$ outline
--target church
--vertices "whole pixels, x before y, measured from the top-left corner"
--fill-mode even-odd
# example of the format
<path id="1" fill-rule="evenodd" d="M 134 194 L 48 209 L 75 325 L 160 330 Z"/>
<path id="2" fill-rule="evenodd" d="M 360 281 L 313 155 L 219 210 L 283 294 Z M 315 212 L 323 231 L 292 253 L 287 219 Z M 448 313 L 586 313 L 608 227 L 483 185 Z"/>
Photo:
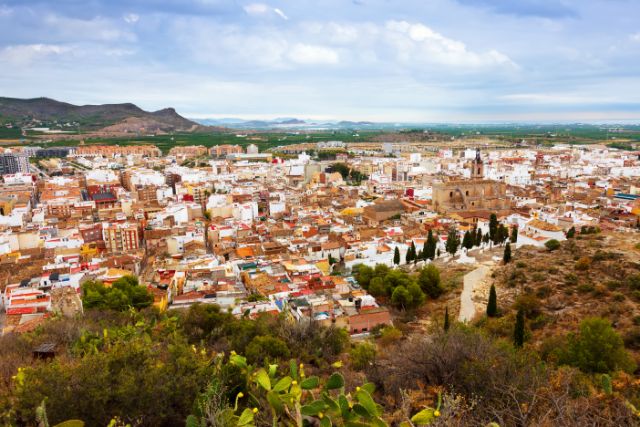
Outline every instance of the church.
<path id="1" fill-rule="evenodd" d="M 506 196 L 506 184 L 502 182 L 484 179 L 484 163 L 478 148 L 475 158 L 467 165 L 471 170 L 471 179 L 458 179 L 433 184 L 433 205 L 436 211 L 443 213 L 448 213 L 470 211 L 480 211 L 484 210 L 504 214 L 508 213 L 510 206 Z"/>

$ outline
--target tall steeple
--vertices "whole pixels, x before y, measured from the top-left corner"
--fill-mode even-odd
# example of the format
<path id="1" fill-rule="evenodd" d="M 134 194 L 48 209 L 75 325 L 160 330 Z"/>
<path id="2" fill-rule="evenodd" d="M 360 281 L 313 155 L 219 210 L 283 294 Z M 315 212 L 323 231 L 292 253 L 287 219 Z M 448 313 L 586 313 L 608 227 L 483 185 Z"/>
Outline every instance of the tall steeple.
<path id="1" fill-rule="evenodd" d="M 472 170 L 471 171 L 471 179 L 484 179 L 484 165 L 481 156 L 480 150 L 478 147 L 476 150 L 476 156 L 471 165 Z"/>

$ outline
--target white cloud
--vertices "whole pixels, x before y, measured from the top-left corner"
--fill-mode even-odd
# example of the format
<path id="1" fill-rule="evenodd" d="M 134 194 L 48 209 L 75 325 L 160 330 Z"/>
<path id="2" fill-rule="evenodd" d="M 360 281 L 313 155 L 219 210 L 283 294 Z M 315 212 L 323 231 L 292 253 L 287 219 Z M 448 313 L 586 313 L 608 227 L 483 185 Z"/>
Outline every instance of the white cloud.
<path id="1" fill-rule="evenodd" d="M 47 57 L 52 56 L 66 54 L 72 51 L 71 47 L 51 44 L 27 44 L 23 45 L 13 45 L 4 47 L 0 52 L 0 59 L 10 63 L 24 65 L 29 64 L 37 60 L 41 60 Z"/>
<path id="2" fill-rule="evenodd" d="M 243 8 L 246 13 L 250 15 L 258 15 L 267 13 L 270 9 L 268 5 L 261 3 L 250 3 L 252 4 L 245 5 Z"/>
<path id="3" fill-rule="evenodd" d="M 330 40 L 334 42 L 339 43 L 350 44 L 356 42 L 361 36 L 361 29 L 353 25 L 347 25 L 335 23 L 329 23 L 327 27 L 330 35 Z M 322 27 L 319 31 L 323 31 Z"/>
<path id="4" fill-rule="evenodd" d="M 273 9 L 274 13 L 275 13 L 282 18 L 282 19 L 287 20 L 289 19 L 287 15 L 285 15 L 285 14 L 282 10 L 278 8 L 275 8 Z"/>
<path id="5" fill-rule="evenodd" d="M 279 8 L 273 8 L 266 4 L 262 3 L 251 3 L 243 7 L 244 11 L 249 15 L 256 16 L 271 14 L 275 14 L 284 20 L 289 20 L 288 16 Z"/>
<path id="6" fill-rule="evenodd" d="M 477 68 L 501 65 L 516 68 L 516 64 L 506 55 L 495 50 L 490 50 L 486 52 L 476 52 L 469 50 L 464 43 L 447 37 L 420 23 L 410 23 L 406 21 L 388 21 L 385 27 L 384 39 L 396 49 L 397 58 L 403 62 L 423 62 L 456 67 Z"/>
<path id="7" fill-rule="evenodd" d="M 339 61 L 339 55 L 335 50 L 322 46 L 297 43 L 290 50 L 288 56 L 291 61 L 298 64 L 307 65 L 332 64 L 337 64 Z"/>
<path id="8" fill-rule="evenodd" d="M 124 14 L 123 18 L 126 23 L 133 24 L 137 23 L 139 20 L 139 15 L 134 13 L 130 13 L 125 15 Z"/>
<path id="9" fill-rule="evenodd" d="M 640 32 L 636 32 L 638 33 L 631 34 L 629 37 L 631 41 L 636 42 L 640 42 Z"/>
<path id="10" fill-rule="evenodd" d="M 495 49 L 479 50 L 469 48 L 464 42 L 446 36 L 421 23 L 392 20 L 382 24 L 368 23 L 333 22 L 325 23 L 318 22 L 304 23 L 295 34 L 303 43 L 324 45 L 333 48 L 339 47 L 342 62 L 353 65 L 393 67 L 400 71 L 425 70 L 429 68 L 430 73 L 439 72 L 448 73 L 452 71 L 463 74 L 473 71 L 481 71 L 491 69 L 500 69 L 511 71 L 519 68 L 507 54 Z"/>

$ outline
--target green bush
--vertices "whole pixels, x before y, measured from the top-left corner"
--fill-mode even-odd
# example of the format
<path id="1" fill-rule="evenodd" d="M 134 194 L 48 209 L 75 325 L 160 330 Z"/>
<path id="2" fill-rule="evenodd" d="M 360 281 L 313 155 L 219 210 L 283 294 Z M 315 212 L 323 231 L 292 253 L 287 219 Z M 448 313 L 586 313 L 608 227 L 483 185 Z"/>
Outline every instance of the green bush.
<path id="1" fill-rule="evenodd" d="M 379 335 L 378 340 L 381 345 L 386 346 L 390 345 L 396 342 L 401 339 L 403 335 L 400 330 L 392 326 L 384 326 L 380 331 Z"/>
<path id="2" fill-rule="evenodd" d="M 623 283 L 617 280 L 610 280 L 606 282 L 605 285 L 610 291 L 614 291 L 622 287 L 623 285 Z"/>
<path id="3" fill-rule="evenodd" d="M 264 361 L 273 363 L 279 360 L 288 359 L 290 356 L 290 352 L 286 343 L 281 339 L 271 336 L 258 336 L 252 340 L 246 349 L 246 357 L 251 363 L 262 364 Z"/>
<path id="4" fill-rule="evenodd" d="M 577 291 L 584 294 L 585 293 L 593 292 L 595 290 L 595 286 L 593 284 L 589 283 L 585 283 L 583 284 L 582 284 L 577 287 Z"/>
<path id="5" fill-rule="evenodd" d="M 139 320 L 136 326 L 128 326 L 107 330 L 96 339 L 80 338 L 74 347 L 85 347 L 81 357 L 77 356 L 68 361 L 57 359 L 50 363 L 39 363 L 21 370 L 16 380 L 13 405 L 16 419 L 26 421 L 34 419 L 36 408 L 46 399 L 47 416 L 52 425 L 72 418 L 83 420 L 89 426 L 106 426 L 114 416 L 124 420 L 145 420 L 144 425 L 168 426 L 181 425 L 189 412 L 194 398 L 205 385 L 210 374 L 208 357 L 199 350 L 161 331 L 154 331 L 150 324 Z"/>
<path id="6" fill-rule="evenodd" d="M 549 285 L 544 285 L 539 287 L 536 291 L 536 295 L 537 297 L 542 299 L 546 298 L 551 295 L 552 289 Z"/>
<path id="7" fill-rule="evenodd" d="M 626 298 L 624 294 L 620 292 L 615 292 L 612 297 L 614 301 L 621 302 L 625 300 Z"/>
<path id="8" fill-rule="evenodd" d="M 551 239 L 545 243 L 545 247 L 550 251 L 554 251 L 560 248 L 560 243 L 559 241 L 555 239 Z"/>
<path id="9" fill-rule="evenodd" d="M 625 280 L 630 289 L 635 290 L 640 290 L 640 274 L 632 274 L 634 275 L 629 275 Z"/>
<path id="10" fill-rule="evenodd" d="M 377 352 L 375 345 L 365 341 L 366 342 L 359 343 L 353 346 L 350 352 L 350 357 L 351 363 L 354 368 L 359 370 L 368 367 L 375 359 Z"/>
<path id="11" fill-rule="evenodd" d="M 574 285 L 578 284 L 579 278 L 578 280 L 578 276 L 573 273 L 566 273 L 564 277 L 565 284 L 570 285 Z"/>
<path id="12" fill-rule="evenodd" d="M 514 309 L 518 311 L 521 310 L 527 318 L 531 319 L 541 314 L 541 305 L 539 300 L 536 296 L 528 294 L 523 295 L 519 296 L 514 304 Z"/>
<path id="13" fill-rule="evenodd" d="M 544 274 L 539 272 L 535 272 L 531 277 L 531 278 L 533 282 L 544 282 L 547 278 L 548 277 Z"/>
<path id="14" fill-rule="evenodd" d="M 621 370 L 631 373 L 635 370 L 635 363 L 625 349 L 623 340 L 612 327 L 609 321 L 599 318 L 591 318 L 581 321 L 578 334 L 570 334 L 567 338 L 567 343 L 561 351 L 559 362 L 563 364 L 574 366 L 587 373 L 607 373 Z"/>

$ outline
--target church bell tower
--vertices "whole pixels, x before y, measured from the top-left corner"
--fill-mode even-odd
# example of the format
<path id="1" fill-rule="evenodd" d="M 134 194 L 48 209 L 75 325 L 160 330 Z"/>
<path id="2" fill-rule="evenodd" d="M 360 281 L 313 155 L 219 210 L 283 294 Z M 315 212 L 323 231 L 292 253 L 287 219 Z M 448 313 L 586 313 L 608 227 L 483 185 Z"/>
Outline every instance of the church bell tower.
<path id="1" fill-rule="evenodd" d="M 471 164 L 471 179 L 480 180 L 484 178 L 484 165 L 481 156 L 479 147 L 476 151 L 476 155 L 475 158 Z"/>

